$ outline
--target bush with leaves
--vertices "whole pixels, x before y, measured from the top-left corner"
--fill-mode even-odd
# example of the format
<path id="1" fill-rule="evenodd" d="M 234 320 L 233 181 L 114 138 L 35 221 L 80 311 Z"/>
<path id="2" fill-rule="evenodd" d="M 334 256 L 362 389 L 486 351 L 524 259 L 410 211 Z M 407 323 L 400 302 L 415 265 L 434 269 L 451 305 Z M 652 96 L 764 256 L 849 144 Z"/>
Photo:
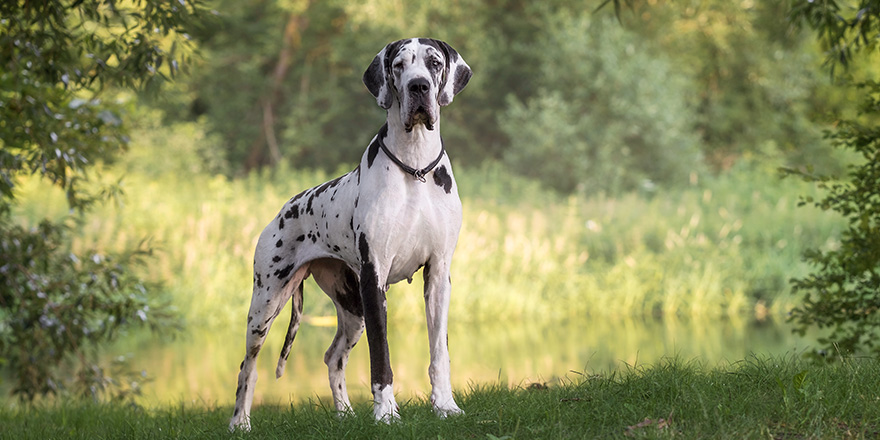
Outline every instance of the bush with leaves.
<path id="1" fill-rule="evenodd" d="M 97 397 L 114 382 L 97 362 L 96 351 L 133 323 L 146 323 L 154 327 L 167 326 L 171 317 L 169 306 L 158 301 L 135 273 L 149 249 L 132 249 L 114 253 L 71 249 L 70 240 L 78 221 L 91 207 L 120 192 L 117 186 L 96 183 L 96 164 L 109 162 L 123 150 L 127 139 L 118 106 L 112 99 L 112 91 L 123 89 L 154 90 L 178 73 L 184 58 L 180 50 L 186 46 L 185 31 L 202 9 L 191 0 L 126 2 L 111 0 L 13 0 L 0 3 L 0 225 L 0 365 L 11 374 L 13 392 L 26 401 L 65 390 L 69 382 Z M 63 220 L 45 219 L 32 226 L 13 215 L 17 178 L 35 173 L 65 192 L 73 215 Z"/>
<path id="2" fill-rule="evenodd" d="M 29 401 L 42 394 L 57 393 L 63 389 L 65 380 L 74 379 L 74 385 L 81 394 L 97 397 L 113 385 L 123 385 L 115 378 L 105 376 L 103 368 L 95 363 L 95 349 L 114 339 L 118 332 L 133 324 L 145 323 L 156 329 L 174 322 L 167 305 L 156 302 L 146 283 L 133 274 L 131 268 L 142 264 L 140 260 L 149 253 L 142 248 L 117 254 L 106 255 L 91 251 L 78 254 L 70 251 L 67 242 L 71 229 L 66 225 L 44 221 L 32 230 L 6 223 L 0 225 L 0 262 L 0 350 L 15 380 L 12 392 Z M 79 363 L 75 378 L 65 377 L 58 369 L 70 361 Z"/>
<path id="3" fill-rule="evenodd" d="M 807 277 L 792 280 L 793 288 L 804 295 L 804 304 L 793 311 L 791 318 L 798 332 L 803 333 L 814 327 L 826 330 L 819 342 L 825 346 L 819 352 L 833 358 L 843 355 L 866 353 L 880 356 L 880 344 L 876 343 L 880 328 L 880 82 L 871 78 L 847 83 L 855 86 L 861 101 L 858 118 L 841 118 L 827 135 L 837 147 L 857 153 L 860 158 L 843 178 L 812 174 L 808 171 L 785 170 L 790 174 L 795 174 L 815 182 L 828 191 L 827 196 L 820 201 L 802 200 L 803 205 L 812 203 L 824 210 L 834 210 L 849 223 L 841 235 L 839 248 L 827 250 L 813 249 L 804 256 L 815 268 Z M 805 23 L 817 33 L 828 54 L 828 65 L 846 67 L 861 61 L 877 60 L 877 37 L 880 32 L 880 0 L 864 0 L 852 2 L 798 0 L 792 3 L 791 16 L 796 23 Z M 867 76 L 876 76 L 876 70 L 867 68 Z"/>
<path id="4" fill-rule="evenodd" d="M 836 131 L 828 133 L 835 145 L 858 152 L 864 162 L 851 168 L 847 180 L 823 176 L 813 176 L 803 173 L 809 180 L 817 181 L 829 194 L 814 204 L 824 210 L 830 209 L 842 214 L 849 224 L 842 233 L 839 248 L 825 251 L 813 249 L 804 256 L 817 269 L 806 277 L 792 280 L 794 290 L 804 293 L 804 304 L 793 310 L 791 317 L 801 335 L 813 327 L 831 330 L 829 334 L 820 338 L 819 342 L 824 345 L 822 353 L 833 355 L 871 352 L 876 355 L 880 354 L 880 345 L 876 342 L 880 327 L 880 127 L 857 120 L 841 121 Z M 880 116 L 880 83 L 870 82 L 859 85 L 865 91 L 863 116 Z"/>

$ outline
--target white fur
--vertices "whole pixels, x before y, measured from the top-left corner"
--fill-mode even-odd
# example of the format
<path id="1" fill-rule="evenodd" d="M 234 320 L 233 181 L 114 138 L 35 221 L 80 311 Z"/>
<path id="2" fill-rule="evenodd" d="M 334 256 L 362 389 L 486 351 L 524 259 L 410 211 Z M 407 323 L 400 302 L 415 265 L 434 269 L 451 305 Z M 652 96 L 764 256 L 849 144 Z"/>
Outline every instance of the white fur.
<path id="1" fill-rule="evenodd" d="M 374 384 L 372 387 L 374 406 L 374 418 L 378 421 L 389 423 L 400 418 L 397 404 L 393 394 L 393 384 L 383 385 Z"/>

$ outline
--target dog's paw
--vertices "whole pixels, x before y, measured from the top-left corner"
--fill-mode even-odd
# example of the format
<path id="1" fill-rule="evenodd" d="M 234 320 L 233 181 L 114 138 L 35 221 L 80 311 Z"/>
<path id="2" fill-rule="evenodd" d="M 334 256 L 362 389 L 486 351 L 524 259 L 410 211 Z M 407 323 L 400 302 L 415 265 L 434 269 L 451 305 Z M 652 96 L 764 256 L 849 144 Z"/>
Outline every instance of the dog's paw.
<path id="1" fill-rule="evenodd" d="M 398 405 L 392 401 L 381 405 L 377 403 L 374 406 L 374 416 L 377 421 L 388 424 L 399 420 L 400 418 Z"/>
<path id="2" fill-rule="evenodd" d="M 385 423 L 389 423 L 400 419 L 399 413 L 399 409 L 393 394 L 393 387 L 390 385 L 385 385 L 373 384 L 374 408 L 374 415 L 376 420 Z"/>
<path id="3" fill-rule="evenodd" d="M 457 405 L 451 396 L 447 398 L 442 398 L 432 397 L 431 402 L 436 415 L 441 418 L 446 418 L 449 416 L 463 415 L 464 413 Z"/>
<path id="4" fill-rule="evenodd" d="M 457 407 L 449 408 L 441 408 L 435 407 L 434 410 L 438 417 L 442 418 L 446 418 L 450 416 L 454 416 L 463 415 L 464 411 Z"/>
<path id="5" fill-rule="evenodd" d="M 249 418 L 245 417 L 246 418 L 233 418 L 230 422 L 229 427 L 229 431 L 232 432 L 238 431 L 243 432 L 248 432 L 252 429 L 249 420 Z"/>
<path id="6" fill-rule="evenodd" d="M 450 416 L 456 416 L 465 412 L 455 404 L 455 400 L 452 396 L 452 392 L 450 391 L 445 392 L 434 390 L 431 396 L 431 404 L 434 408 L 434 414 L 435 414 L 442 419 L 444 419 Z"/>
<path id="7" fill-rule="evenodd" d="M 349 406 L 347 406 L 343 408 L 337 408 L 336 413 L 336 417 L 338 420 L 342 420 L 350 417 L 354 417 L 355 415 L 354 410 Z"/>

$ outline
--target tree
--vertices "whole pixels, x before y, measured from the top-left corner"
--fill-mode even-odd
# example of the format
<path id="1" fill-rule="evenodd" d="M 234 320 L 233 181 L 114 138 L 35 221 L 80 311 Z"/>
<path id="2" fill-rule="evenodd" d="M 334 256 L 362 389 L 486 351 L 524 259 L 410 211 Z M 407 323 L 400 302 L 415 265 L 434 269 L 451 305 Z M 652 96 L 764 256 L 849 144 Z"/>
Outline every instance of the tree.
<path id="1" fill-rule="evenodd" d="M 824 210 L 833 210 L 843 216 L 847 223 L 838 248 L 828 250 L 812 249 L 804 257 L 814 268 L 812 273 L 802 278 L 792 280 L 793 288 L 804 295 L 804 304 L 794 309 L 791 317 L 797 332 L 802 334 L 814 327 L 831 331 L 819 340 L 824 346 L 821 352 L 832 358 L 857 353 L 880 355 L 880 344 L 875 343 L 880 327 L 880 82 L 876 79 L 877 70 L 868 70 L 868 79 L 844 81 L 853 85 L 860 95 L 859 116 L 852 118 L 841 118 L 827 135 L 837 147 L 848 149 L 860 156 L 861 161 L 854 164 L 844 178 L 813 174 L 808 171 L 786 171 L 817 183 L 829 193 L 820 201 L 803 200 L 802 204 L 812 203 Z M 861 0 L 854 2 L 827 0 L 797 0 L 791 5 L 790 16 L 795 23 L 804 23 L 814 31 L 827 52 L 827 64 L 834 72 L 837 67 L 848 68 L 862 60 L 875 62 L 880 34 L 880 0 Z"/>
<path id="2" fill-rule="evenodd" d="M 510 145 L 504 156 L 508 166 L 516 172 L 538 179 L 563 192 L 571 192 L 579 188 L 587 188 L 591 191 L 620 192 L 662 184 L 686 183 L 689 173 L 701 168 L 701 157 L 692 121 L 696 118 L 688 103 L 690 84 L 686 78 L 675 74 L 670 61 L 639 41 L 636 36 L 602 16 L 592 18 L 583 14 L 559 13 L 546 21 L 548 31 L 534 42 L 540 68 L 533 78 L 535 93 L 524 103 L 511 95 L 507 111 L 500 115 L 499 124 L 510 139 Z"/>
<path id="3" fill-rule="evenodd" d="M 707 0 L 684 2 L 665 0 L 619 0 L 617 7 L 627 9 L 618 15 L 623 26 L 655 45 L 673 62 L 676 74 L 692 77 L 694 125 L 707 164 L 718 170 L 726 170 L 744 156 L 760 157 L 777 152 L 782 153 L 789 163 L 799 164 L 818 154 L 827 154 L 827 143 L 821 141 L 813 116 L 826 113 L 825 89 L 821 74 L 813 68 L 818 57 L 807 32 L 793 32 L 786 26 L 780 26 L 788 6 L 788 0 L 749 1 Z"/>
<path id="4" fill-rule="evenodd" d="M 286 160 L 297 168 L 321 168 L 331 171 L 355 162 L 384 119 L 384 112 L 376 106 L 362 82 L 362 74 L 374 56 L 390 41 L 409 36 L 440 35 L 459 50 L 464 50 L 446 29 L 456 28 L 462 36 L 471 34 L 473 25 L 468 20 L 481 13 L 473 9 L 473 3 L 411 2 L 390 5 L 379 1 L 352 2 L 341 0 L 311 1 L 307 0 L 242 2 L 235 0 L 217 0 L 218 19 L 192 35 L 204 55 L 198 70 L 187 82 L 188 90 L 176 98 L 181 101 L 165 104 L 162 109 L 173 114 L 175 108 L 190 108 L 190 114 L 183 117 L 203 117 L 209 131 L 219 137 L 231 170 L 241 172 Z M 443 133 L 450 145 L 462 145 L 455 138 L 454 123 Z M 495 115 L 482 108 L 482 114 L 494 121 Z M 451 112 L 443 117 L 456 118 L 463 112 Z M 496 100 L 503 102 L 504 97 L 495 95 Z M 423 17 L 420 21 L 409 17 Z"/>
<path id="5" fill-rule="evenodd" d="M 192 35 L 204 55 L 198 70 L 188 82 L 189 90 L 177 99 L 193 98 L 191 103 L 174 102 L 168 107 L 191 108 L 191 116 L 204 116 L 210 133 L 218 134 L 231 169 L 244 172 L 285 160 L 301 168 L 322 168 L 334 170 L 342 163 L 354 161 L 379 124 L 375 105 L 369 105 L 369 95 L 359 78 L 369 62 L 387 41 L 377 42 L 382 37 L 366 31 L 358 39 L 346 26 L 345 2 L 335 0 L 312 2 L 307 0 L 242 2 L 234 0 L 218 0 L 215 4 L 220 11 L 216 19 Z"/>
<path id="6" fill-rule="evenodd" d="M 816 352 L 832 357 L 863 352 L 880 355 L 880 345 L 875 342 L 880 326 L 880 83 L 877 79 L 876 58 L 880 41 L 880 0 L 839 1 L 835 0 L 793 0 L 788 11 L 788 18 L 796 27 L 805 25 L 813 30 L 826 51 L 826 65 L 834 76 L 838 68 L 849 68 L 861 61 L 869 66 L 862 71 L 868 79 L 838 78 L 843 84 L 855 87 L 861 100 L 857 118 L 841 117 L 826 134 L 835 147 L 851 150 L 863 161 L 852 164 L 845 178 L 813 173 L 811 166 L 804 170 L 783 167 L 785 174 L 799 176 L 828 190 L 828 195 L 820 201 L 804 198 L 802 205 L 812 203 L 824 210 L 833 210 L 842 215 L 849 226 L 842 232 L 839 248 L 827 250 L 815 249 L 806 252 L 805 259 L 814 266 L 814 273 L 791 281 L 795 291 L 804 294 L 804 304 L 792 310 L 791 319 L 795 325 L 795 331 L 802 334 L 814 327 L 831 332 L 818 341 L 825 346 Z M 605 0 L 600 8 L 612 3 L 619 18 L 621 8 L 637 9 L 640 0 Z"/>
<path id="7" fill-rule="evenodd" d="M 201 10 L 193 0 L 120 2 L 115 0 L 13 0 L 0 3 L 0 179 L 0 364 L 10 371 L 14 382 L 12 392 L 27 402 L 41 395 L 60 393 L 70 381 L 86 394 L 98 396 L 116 381 L 95 361 L 95 349 L 113 340 L 124 329 L 138 322 L 157 327 L 169 323 L 170 309 L 150 293 L 149 286 L 136 275 L 140 262 L 150 249 L 143 247 L 112 253 L 95 250 L 72 250 L 70 240 L 78 219 L 94 205 L 120 193 L 117 185 L 100 184 L 95 164 L 111 162 L 124 148 L 127 141 L 119 105 L 114 102 L 112 92 L 119 89 L 154 90 L 178 74 L 185 59 L 186 31 Z M 33 226 L 13 215 L 18 178 L 34 173 L 64 191 L 72 214 L 64 219 L 44 219 Z M 75 365 L 74 374 L 65 373 L 69 364 Z"/>

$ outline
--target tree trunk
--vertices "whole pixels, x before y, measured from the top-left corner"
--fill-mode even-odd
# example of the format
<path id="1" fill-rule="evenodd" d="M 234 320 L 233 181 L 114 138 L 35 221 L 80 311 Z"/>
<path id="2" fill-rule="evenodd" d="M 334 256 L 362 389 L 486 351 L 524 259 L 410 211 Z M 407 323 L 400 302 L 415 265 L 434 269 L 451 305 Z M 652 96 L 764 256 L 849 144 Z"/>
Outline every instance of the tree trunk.
<path id="1" fill-rule="evenodd" d="M 283 36 L 282 43 L 272 75 L 270 87 L 257 104 L 261 107 L 262 117 L 262 129 L 259 135 L 252 142 L 245 165 L 245 170 L 248 171 L 267 164 L 266 149 L 269 154 L 268 163 L 274 165 L 281 161 L 281 153 L 277 141 L 274 124 L 276 108 L 282 101 L 283 90 L 282 86 L 291 65 L 295 51 L 301 47 L 301 32 L 308 27 L 308 21 L 305 17 L 305 13 L 308 9 L 308 4 L 302 12 L 289 14 Z"/>

